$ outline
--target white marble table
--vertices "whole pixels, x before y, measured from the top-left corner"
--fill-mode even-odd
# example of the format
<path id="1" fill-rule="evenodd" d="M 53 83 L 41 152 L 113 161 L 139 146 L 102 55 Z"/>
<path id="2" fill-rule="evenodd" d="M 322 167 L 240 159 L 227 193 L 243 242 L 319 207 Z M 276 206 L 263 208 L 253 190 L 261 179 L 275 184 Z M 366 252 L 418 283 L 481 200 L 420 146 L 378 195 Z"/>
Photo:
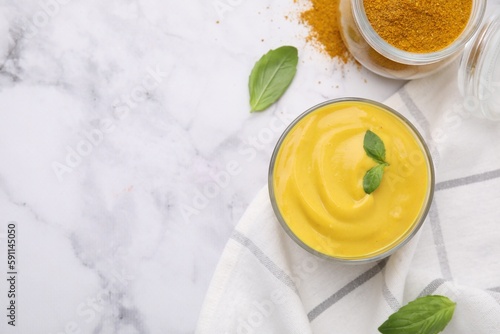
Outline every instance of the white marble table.
<path id="1" fill-rule="evenodd" d="M 345 96 L 359 96 L 382 101 L 399 88 L 403 83 L 382 79 L 352 65 L 343 67 L 304 42 L 308 30 L 297 22 L 297 14 L 306 2 L 280 1 L 218 0 L 161 1 L 157 0 L 34 0 L 0 2 L 0 310 L 0 332 L 28 334 L 95 333 L 192 333 L 213 272 L 229 235 L 255 194 L 266 183 L 268 162 L 275 142 L 287 123 L 307 108 L 328 99 Z M 265 112 L 249 114 L 247 79 L 254 62 L 264 53 L 285 43 L 299 48 L 300 61 L 296 78 L 280 102 Z M 7 265 L 9 227 L 15 227 L 15 266 L 11 271 Z M 6 324 L 10 300 L 15 300 L 15 327 Z M 8 298 L 10 271 L 15 272 L 15 298 Z"/>

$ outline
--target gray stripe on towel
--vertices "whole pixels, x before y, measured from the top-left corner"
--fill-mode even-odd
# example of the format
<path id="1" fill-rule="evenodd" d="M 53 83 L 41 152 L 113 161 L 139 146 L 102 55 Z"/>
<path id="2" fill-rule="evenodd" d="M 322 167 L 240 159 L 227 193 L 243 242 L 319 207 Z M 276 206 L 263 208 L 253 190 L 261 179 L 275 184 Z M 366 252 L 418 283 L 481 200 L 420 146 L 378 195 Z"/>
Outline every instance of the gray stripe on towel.
<path id="1" fill-rule="evenodd" d="M 430 124 L 422 112 L 413 100 L 409 94 L 405 85 L 403 88 L 399 90 L 399 95 L 411 114 L 416 120 L 422 128 L 426 133 L 425 134 L 428 140 L 430 137 Z"/>
<path id="2" fill-rule="evenodd" d="M 420 109 L 409 94 L 405 85 L 398 92 L 403 102 L 406 106 L 411 115 L 412 115 L 420 126 L 423 132 L 422 134 L 426 141 L 428 145 L 430 152 L 436 163 L 438 163 L 440 158 L 439 152 L 435 146 L 433 139 L 432 141 L 431 127 L 429 122 L 422 111 Z"/>
<path id="3" fill-rule="evenodd" d="M 436 250 L 442 275 L 446 280 L 451 280 L 452 277 L 450 268 L 442 230 L 438 211 L 436 202 L 433 202 L 430 209 L 429 214 L 430 223 Z"/>
<path id="4" fill-rule="evenodd" d="M 387 284 L 384 279 L 384 281 L 382 289 L 382 293 L 384 297 L 384 298 L 390 307 L 393 311 L 397 311 L 401 306 L 399 302 L 394 295 L 390 290 L 387 285 Z"/>
<path id="5" fill-rule="evenodd" d="M 239 232 L 235 230 L 232 235 L 231 238 L 245 247 L 256 257 L 258 261 L 262 263 L 269 271 L 273 275 L 284 284 L 294 291 L 296 293 L 298 293 L 297 287 L 293 281 L 290 276 L 277 266 L 255 243 L 245 236 Z"/>
<path id="6" fill-rule="evenodd" d="M 466 185 L 470 184 L 483 182 L 489 180 L 500 178 L 500 169 L 499 169 L 479 174 L 471 175 L 466 177 L 440 182 L 436 184 L 436 191 L 448 189 Z"/>
<path id="7" fill-rule="evenodd" d="M 500 287 L 496 287 L 488 289 L 489 290 L 493 292 L 500 293 Z"/>
<path id="8" fill-rule="evenodd" d="M 495 287 L 497 288 L 491 288 L 486 291 L 495 299 L 495 300 L 499 305 L 500 303 L 500 287 Z"/>
<path id="9" fill-rule="evenodd" d="M 440 278 L 434 280 L 426 286 L 418 296 L 419 297 L 423 297 L 429 295 L 430 295 L 436 291 L 440 286 L 446 282 L 446 280 L 442 278 Z"/>
<path id="10" fill-rule="evenodd" d="M 388 260 L 382 260 L 376 265 L 360 275 L 340 289 L 317 306 L 311 310 L 308 314 L 308 318 L 310 322 L 311 322 L 333 305 L 340 301 L 343 298 L 356 289 L 361 286 L 382 271 L 386 264 Z"/>

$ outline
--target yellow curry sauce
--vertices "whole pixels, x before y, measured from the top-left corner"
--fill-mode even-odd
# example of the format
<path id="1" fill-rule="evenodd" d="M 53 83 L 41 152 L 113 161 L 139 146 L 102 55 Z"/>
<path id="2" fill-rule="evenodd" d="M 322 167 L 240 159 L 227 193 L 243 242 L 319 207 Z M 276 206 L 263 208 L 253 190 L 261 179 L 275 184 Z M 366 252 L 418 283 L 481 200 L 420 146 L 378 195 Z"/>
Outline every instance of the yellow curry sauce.
<path id="1" fill-rule="evenodd" d="M 305 244 L 317 252 L 341 259 L 360 259 L 373 257 L 391 249 L 407 237 L 424 213 L 430 194 L 431 163 L 418 139 L 409 126 L 393 114 L 379 106 L 361 101 L 343 101 L 323 106 L 305 116 L 293 126 L 281 143 L 277 153 L 273 171 L 273 188 L 276 204 L 283 219 L 293 234 Z M 386 149 L 386 161 L 391 165 L 386 168 L 381 184 L 370 196 L 365 193 L 362 186 L 364 174 L 377 163 L 364 152 L 363 145 L 364 134 L 370 129 L 384 141 Z"/>

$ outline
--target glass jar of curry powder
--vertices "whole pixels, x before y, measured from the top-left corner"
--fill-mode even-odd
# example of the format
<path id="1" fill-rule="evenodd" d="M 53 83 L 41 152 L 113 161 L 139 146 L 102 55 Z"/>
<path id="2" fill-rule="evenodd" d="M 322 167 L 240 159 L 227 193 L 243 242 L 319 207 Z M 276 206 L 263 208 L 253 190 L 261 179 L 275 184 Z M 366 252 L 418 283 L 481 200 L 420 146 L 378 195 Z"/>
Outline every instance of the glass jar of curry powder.
<path id="1" fill-rule="evenodd" d="M 459 56 L 467 43 L 477 31 L 481 25 L 486 6 L 486 0 L 339 0 L 339 20 L 341 35 L 348 49 L 357 61 L 370 70 L 385 77 L 397 79 L 414 79 L 423 77 L 433 73 L 447 65 Z M 447 17 L 448 21 L 437 19 L 441 14 Z"/>

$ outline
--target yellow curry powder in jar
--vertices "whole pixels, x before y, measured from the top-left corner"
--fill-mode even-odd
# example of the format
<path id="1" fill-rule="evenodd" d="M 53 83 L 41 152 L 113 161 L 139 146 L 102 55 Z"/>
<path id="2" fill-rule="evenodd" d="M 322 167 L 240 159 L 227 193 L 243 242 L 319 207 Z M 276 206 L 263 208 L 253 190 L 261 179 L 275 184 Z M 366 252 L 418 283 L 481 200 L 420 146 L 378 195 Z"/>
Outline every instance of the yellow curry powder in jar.
<path id="1" fill-rule="evenodd" d="M 457 58 L 463 50 L 465 45 L 479 28 L 483 17 L 486 5 L 486 0 L 339 0 L 339 22 L 341 35 L 348 49 L 357 60 L 368 69 L 385 77 L 401 79 L 414 79 L 431 74 L 445 66 Z"/>
<path id="2" fill-rule="evenodd" d="M 472 11 L 472 0 L 364 0 L 363 3 L 367 18 L 376 33 L 387 42 L 397 48 L 406 51 L 420 53 L 433 52 L 443 49 L 455 41 L 465 28 Z"/>

